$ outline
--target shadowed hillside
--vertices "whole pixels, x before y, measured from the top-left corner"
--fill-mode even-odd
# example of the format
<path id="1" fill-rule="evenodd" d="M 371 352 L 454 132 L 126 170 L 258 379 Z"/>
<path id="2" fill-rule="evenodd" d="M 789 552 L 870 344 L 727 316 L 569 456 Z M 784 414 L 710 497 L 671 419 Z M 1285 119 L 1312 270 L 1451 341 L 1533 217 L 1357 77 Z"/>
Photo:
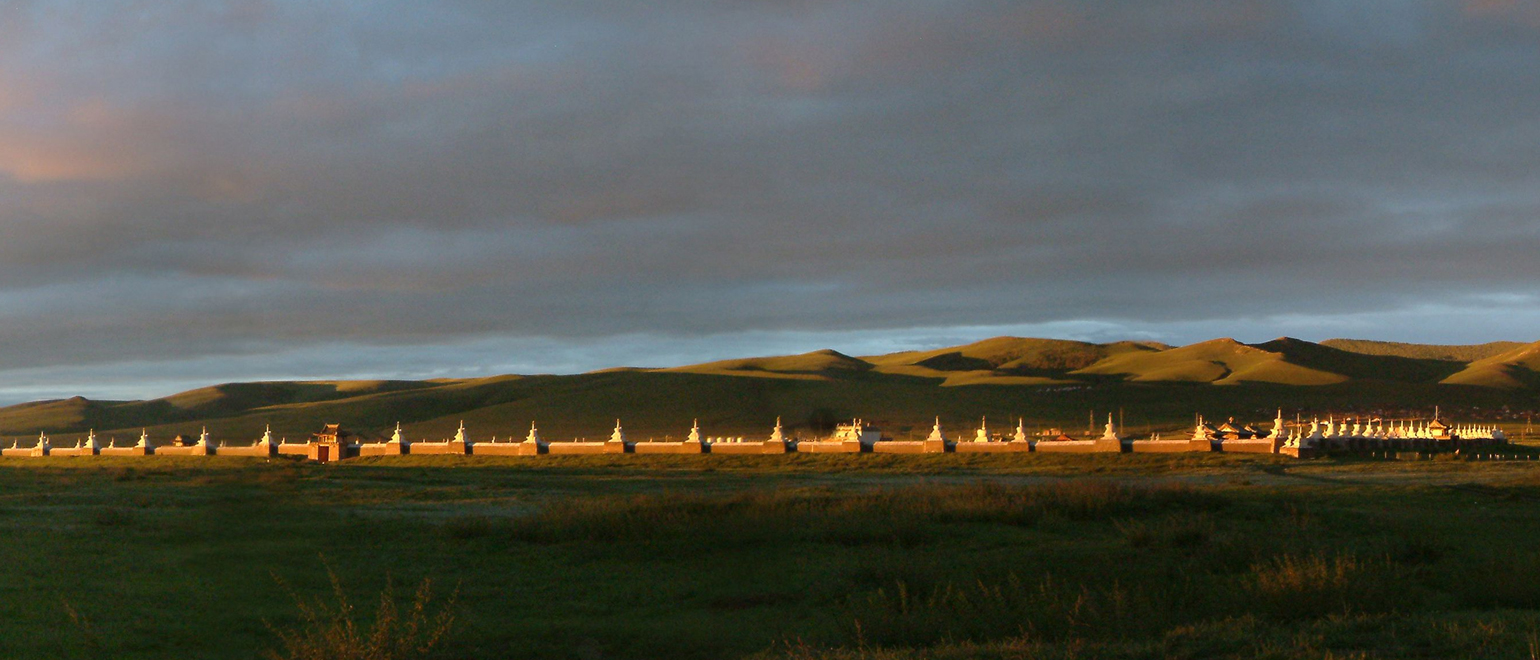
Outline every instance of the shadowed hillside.
<path id="1" fill-rule="evenodd" d="M 1397 355 L 1359 352 L 1285 337 L 1253 346 L 1224 338 L 1181 347 L 1129 342 L 1102 344 L 1057 340 L 1004 337 L 956 347 L 856 358 L 829 349 L 800 355 L 729 360 L 668 369 L 620 369 L 564 376 L 507 376 L 465 380 L 229 383 L 148 401 L 92 401 L 80 398 L 24 404 L 0 409 L 0 435 L 9 441 L 45 431 L 65 442 L 90 429 L 126 445 L 145 427 L 157 438 L 196 433 L 205 425 L 216 437 L 235 442 L 256 438 L 268 424 L 277 435 L 298 441 L 325 423 L 339 423 L 364 433 L 385 434 L 400 421 L 411 439 L 437 439 L 451 435 L 463 419 L 476 439 L 522 437 L 533 420 L 548 439 L 605 438 L 619 417 L 632 438 L 679 438 L 696 418 L 709 435 L 760 435 L 781 418 L 791 434 L 819 435 L 840 419 L 860 416 L 878 423 L 893 438 L 924 436 L 936 415 L 949 427 L 971 428 L 982 415 L 1000 421 L 1023 417 L 1035 428 L 1054 426 L 1085 430 L 1089 413 L 1123 410 L 1132 432 L 1183 428 L 1194 413 L 1262 422 L 1280 407 L 1292 412 L 1411 411 L 1442 405 L 1474 419 L 1534 409 L 1540 384 L 1540 343 L 1522 345 L 1469 362 L 1433 357 L 1459 353 L 1472 347 L 1400 347 Z"/>
<path id="2" fill-rule="evenodd" d="M 868 362 L 881 366 L 899 366 L 914 365 L 943 371 L 993 369 L 1022 371 L 1065 372 L 1085 367 L 1109 356 L 1132 351 L 1157 351 L 1170 347 L 1153 343 L 1121 342 L 1101 344 L 1064 340 L 1008 337 L 999 337 L 962 346 L 918 352 L 904 352 L 864 358 Z"/>
<path id="3" fill-rule="evenodd" d="M 738 359 L 721 361 L 661 370 L 666 372 L 763 377 L 815 379 L 836 376 L 841 372 L 864 371 L 872 368 L 871 364 L 830 349 L 826 349 L 799 355 Z"/>
<path id="4" fill-rule="evenodd" d="M 882 373 L 942 379 L 942 386 L 979 385 L 1047 385 L 1073 383 L 1065 377 L 1071 372 L 1093 364 L 1110 356 L 1133 352 L 1154 352 L 1168 347 L 1159 344 L 1127 342 L 1100 344 L 1064 340 L 1006 337 L 999 337 L 962 346 L 925 351 L 904 352 L 863 358 Z"/>
<path id="5" fill-rule="evenodd" d="M 1389 354 L 1370 354 L 1347 351 L 1323 344 L 1317 344 L 1292 338 L 1285 337 L 1255 345 L 1257 348 L 1282 355 L 1290 363 L 1318 370 L 1342 375 L 1352 379 L 1385 380 L 1412 382 L 1437 382 L 1461 370 L 1465 365 L 1461 362 L 1436 358 L 1418 358 Z M 1427 351 L 1434 355 L 1438 351 Z"/>

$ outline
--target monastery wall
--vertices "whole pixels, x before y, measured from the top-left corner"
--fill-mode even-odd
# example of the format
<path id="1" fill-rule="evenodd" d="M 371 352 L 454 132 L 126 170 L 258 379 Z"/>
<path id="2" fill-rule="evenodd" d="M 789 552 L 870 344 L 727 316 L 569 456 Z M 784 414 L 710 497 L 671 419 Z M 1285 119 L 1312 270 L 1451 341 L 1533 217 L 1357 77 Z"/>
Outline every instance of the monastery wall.
<path id="1" fill-rule="evenodd" d="M 800 441 L 795 444 L 795 452 L 800 453 L 862 453 L 864 444 L 857 440 L 847 440 L 845 441 Z"/>
<path id="2" fill-rule="evenodd" d="M 1145 453 L 1210 452 L 1271 454 L 1302 458 L 1331 453 L 1430 455 L 1437 452 L 1458 452 L 1471 457 L 1479 449 L 1507 447 L 1508 441 L 1499 428 L 1491 426 L 1448 426 L 1440 421 L 1386 424 L 1380 422 L 1339 424 L 1332 420 L 1286 425 L 1280 416 L 1266 433 L 1228 423 L 1215 428 L 1200 420 L 1188 438 L 1131 440 L 1120 436 L 1110 416 L 1103 436 L 1095 439 L 1078 439 L 1051 431 L 1059 437 L 1031 441 L 1019 419 L 1014 436 L 990 434 L 982 422 L 970 441 L 951 441 L 943 434 L 939 419 L 927 440 L 883 440 L 880 430 L 862 421 L 840 426 L 833 437 L 810 440 L 787 440 L 779 423 L 769 440 L 745 440 L 740 437 L 705 438 L 697 424 L 686 441 L 628 442 L 618 421 L 608 441 L 544 442 L 532 426 L 524 442 L 470 442 L 463 424 L 453 440 L 405 442 L 398 427 L 392 441 L 355 444 L 342 437 L 354 437 L 333 424 L 306 443 L 274 443 L 270 431 L 253 445 L 218 446 L 204 431 L 196 444 L 155 446 L 145 434 L 135 446 L 103 446 L 93 435 L 68 447 L 53 447 L 45 434 L 31 445 L 0 449 L 2 457 L 179 456 L 217 455 L 258 457 L 291 456 L 324 462 L 361 456 L 428 455 L 534 456 L 542 455 L 655 454 L 715 454 L 738 455 L 801 453 L 874 453 L 897 454 L 975 453 Z"/>
<path id="3" fill-rule="evenodd" d="M 1120 453 L 1124 451 L 1123 442 L 1113 437 L 1112 439 L 1081 440 L 1064 440 L 1042 441 L 1035 444 L 1035 451 L 1043 453 Z"/>
<path id="4" fill-rule="evenodd" d="M 906 454 L 929 453 L 942 453 L 946 451 L 946 444 L 942 442 L 922 441 L 879 441 L 872 444 L 871 451 L 875 453 L 895 453 Z M 980 443 L 984 444 L 995 444 L 993 443 Z"/>
<path id="5" fill-rule="evenodd" d="M 626 453 L 625 443 L 573 441 L 569 442 L 552 442 L 546 445 L 548 455 L 589 455 Z"/>
<path id="6" fill-rule="evenodd" d="M 273 445 L 263 444 L 258 445 L 238 446 L 220 446 L 215 449 L 215 454 L 222 456 L 271 457 L 278 455 Z"/>
<path id="7" fill-rule="evenodd" d="M 790 448 L 785 441 L 756 441 L 713 443 L 706 446 L 707 453 L 716 454 L 741 455 L 774 454 L 782 454 L 790 452 Z"/>
<path id="8" fill-rule="evenodd" d="M 463 442 L 452 441 L 448 442 L 413 442 L 406 452 L 413 455 L 464 455 L 470 453 L 467 448 L 467 444 Z"/>
<path id="9" fill-rule="evenodd" d="M 500 443 L 474 443 L 469 450 L 471 454 L 481 456 L 519 456 L 536 455 L 542 452 L 540 443 L 520 442 L 515 442 Z"/>
<path id="10" fill-rule="evenodd" d="M 1226 439 L 1219 442 L 1219 451 L 1231 453 L 1261 453 L 1270 454 L 1277 453 L 1282 444 L 1282 440 L 1260 439 Z"/>
<path id="11" fill-rule="evenodd" d="M 952 447 L 952 451 L 959 453 L 1023 453 L 1032 451 L 1033 446 L 1031 442 L 1021 441 L 1007 441 L 1003 442 L 958 442 Z"/>
<path id="12" fill-rule="evenodd" d="M 705 444 L 698 441 L 683 441 L 681 442 L 638 442 L 631 445 L 632 453 L 643 454 L 698 454 L 705 453 Z"/>
<path id="13" fill-rule="evenodd" d="M 1172 453 L 1195 452 L 1211 452 L 1217 449 L 1211 441 L 1204 439 L 1172 439 L 1170 440 L 1134 440 L 1129 443 L 1130 451 L 1134 453 Z"/>
<path id="14" fill-rule="evenodd" d="M 394 442 L 386 443 L 365 443 L 360 445 L 358 449 L 360 456 L 373 456 L 404 455 L 409 453 L 409 446 L 402 443 Z"/>
<path id="15" fill-rule="evenodd" d="M 153 449 L 153 455 L 176 456 L 201 456 L 214 455 L 215 451 L 210 447 L 206 445 L 191 445 L 183 446 L 170 445 L 166 446 L 158 446 Z"/>

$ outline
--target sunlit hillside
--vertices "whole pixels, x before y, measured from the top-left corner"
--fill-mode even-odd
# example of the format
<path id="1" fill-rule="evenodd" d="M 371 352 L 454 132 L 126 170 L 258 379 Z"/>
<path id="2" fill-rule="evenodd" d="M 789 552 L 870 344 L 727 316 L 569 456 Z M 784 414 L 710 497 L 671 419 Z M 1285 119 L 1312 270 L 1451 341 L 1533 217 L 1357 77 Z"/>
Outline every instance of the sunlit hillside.
<path id="1" fill-rule="evenodd" d="M 681 437 L 697 418 L 707 434 L 746 435 L 765 434 L 779 417 L 791 433 L 820 435 L 842 419 L 858 416 L 877 422 L 893 437 L 923 436 L 937 415 L 949 426 L 975 425 L 982 416 L 1005 423 L 1023 417 L 1034 428 L 1086 429 L 1093 413 L 1119 411 L 1134 432 L 1179 428 L 1196 414 L 1264 421 L 1280 407 L 1293 413 L 1368 412 L 1395 416 L 1441 405 L 1470 419 L 1514 420 L 1535 407 L 1540 384 L 1540 343 L 1469 346 L 1424 346 L 1343 340 L 1319 344 L 1286 337 L 1253 345 L 1222 338 L 1179 347 L 1131 342 L 1102 344 L 1046 339 L 1002 337 L 955 347 L 856 358 L 830 349 L 798 355 L 736 359 L 665 369 L 616 369 L 576 375 L 510 376 L 460 380 L 225 383 L 148 401 L 92 401 L 80 397 L 0 408 L 0 436 L 12 441 L 44 431 L 65 441 L 89 430 L 124 445 L 146 428 L 156 437 L 199 433 L 205 426 L 218 438 L 239 442 L 256 437 L 269 425 L 279 437 L 302 439 L 325 423 L 340 423 L 362 435 L 387 435 L 399 422 L 410 439 L 448 437 L 462 421 L 478 439 L 521 437 L 533 422 L 550 439 L 607 438 L 617 418 L 636 439 Z"/>

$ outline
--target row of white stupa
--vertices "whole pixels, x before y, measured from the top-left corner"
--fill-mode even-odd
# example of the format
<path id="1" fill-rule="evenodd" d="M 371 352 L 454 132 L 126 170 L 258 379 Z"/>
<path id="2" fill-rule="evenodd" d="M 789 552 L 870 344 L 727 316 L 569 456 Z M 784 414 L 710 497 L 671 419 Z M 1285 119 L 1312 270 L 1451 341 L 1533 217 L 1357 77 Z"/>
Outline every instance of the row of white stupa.
<path id="1" fill-rule="evenodd" d="M 74 449 L 86 448 L 96 450 L 114 447 L 115 440 L 109 440 L 106 444 L 102 443 L 92 429 L 84 440 L 77 439 Z M 141 448 L 154 448 L 146 429 L 143 430 L 136 444 L 131 446 Z M 52 449 L 51 439 L 45 432 L 40 432 L 35 448 Z M 211 440 L 206 428 L 203 428 L 196 446 L 212 446 Z M 269 443 L 276 444 L 273 440 L 269 429 L 257 444 Z M 11 449 L 19 449 L 19 439 L 12 443 Z"/>
<path id="2" fill-rule="evenodd" d="M 697 419 L 685 440 L 689 442 L 702 442 L 708 444 L 745 442 L 745 437 L 703 437 Z M 103 444 L 92 429 L 85 439 L 76 441 L 75 448 L 85 448 L 97 450 L 114 446 L 113 440 Z M 472 444 L 462 420 L 454 437 L 440 443 L 453 443 Z M 388 443 L 407 444 L 431 443 L 429 441 L 409 441 L 404 438 L 402 428 L 398 423 Z M 772 442 L 783 442 L 790 439 L 785 435 L 781 419 L 777 418 L 775 426 L 768 440 Z M 989 442 L 993 439 L 985 421 L 981 421 L 981 425 L 975 432 L 974 442 Z M 253 446 L 276 445 L 282 443 L 273 436 L 269 427 Z M 848 425 L 840 425 L 839 430 L 847 433 L 854 430 L 858 436 L 860 431 L 868 427 L 864 421 L 859 419 Z M 541 444 L 546 442 L 539 434 L 536 424 L 532 423 L 529 431 L 523 441 Z M 619 419 L 609 438 L 609 442 L 626 442 L 625 433 Z M 1027 442 L 1028 438 L 1024 425 L 1024 420 L 1019 420 L 1012 441 Z M 201 432 L 195 446 L 216 446 L 205 427 Z M 946 440 L 938 417 L 928 440 Z M 147 431 L 143 429 L 135 447 L 146 448 L 154 447 Z M 36 447 L 51 448 L 51 439 L 44 432 L 39 435 Z M 19 448 L 18 440 L 13 442 L 12 449 Z"/>
<path id="3" fill-rule="evenodd" d="M 1285 446 L 1309 448 L 1329 440 L 1437 439 L 1452 437 L 1467 439 L 1507 440 L 1500 427 L 1463 425 L 1451 427 L 1436 419 L 1429 421 L 1395 421 L 1388 424 L 1384 420 L 1359 421 L 1338 423 L 1330 416 L 1324 423 L 1316 417 L 1307 428 L 1301 424 L 1289 429 L 1279 413 L 1269 434 L 1257 433 L 1257 439 L 1284 439 Z M 745 442 L 743 437 L 703 438 L 697 419 L 685 441 L 711 444 L 722 442 Z M 847 436 L 858 439 L 869 426 L 858 418 L 853 424 L 839 426 L 835 437 Z M 113 443 L 103 444 L 92 430 L 84 440 L 77 440 L 75 447 L 99 450 Z M 1200 419 L 1193 435 L 1193 440 L 1212 440 L 1217 432 Z M 973 442 L 995 442 L 984 417 L 974 433 Z M 926 441 L 949 442 L 938 417 Z M 1023 419 L 1019 419 L 1010 442 L 1030 442 Z M 788 441 L 779 417 L 769 439 L 770 443 Z M 465 426 L 462 421 L 453 439 L 441 442 L 470 444 Z M 1123 439 L 1110 416 L 1102 439 Z M 608 441 L 626 443 L 626 436 L 618 419 Z M 533 422 L 523 442 L 545 443 Z M 254 446 L 281 444 L 273 436 L 269 427 Z M 389 443 L 416 444 L 404 439 L 402 427 L 398 422 Z M 154 447 L 145 429 L 134 446 L 142 448 Z M 207 447 L 213 444 L 205 427 L 195 445 Z M 50 438 L 41 432 L 36 447 L 50 448 Z M 17 449 L 20 441 L 14 441 L 12 447 Z"/>
<path id="4" fill-rule="evenodd" d="M 1374 420 L 1367 423 L 1356 421 L 1350 426 L 1345 422 L 1338 424 L 1330 418 L 1324 423 L 1317 419 L 1311 423 L 1308 433 L 1303 427 L 1294 428 L 1289 434 L 1288 439 L 1294 441 L 1421 439 L 1444 439 L 1456 436 L 1463 439 L 1506 440 L 1506 435 L 1499 427 L 1464 425 L 1450 427 L 1437 420 L 1428 422 L 1396 421 L 1388 424 L 1381 420 Z"/>
<path id="5" fill-rule="evenodd" d="M 1315 417 L 1309 425 L 1297 424 L 1291 428 L 1283 421 L 1281 410 L 1273 423 L 1271 433 L 1255 433 L 1257 439 L 1282 439 L 1287 447 L 1312 448 L 1329 441 L 1376 440 L 1436 440 L 1456 437 L 1468 440 L 1507 440 L 1505 433 L 1498 426 L 1462 425 L 1452 427 L 1444 423 L 1437 415 L 1431 421 L 1397 420 L 1388 423 L 1382 419 L 1356 420 L 1350 425 L 1345 421 L 1339 424 L 1332 416 L 1323 421 Z M 1192 440 L 1212 440 L 1217 435 L 1215 430 L 1206 425 L 1200 416 Z"/>

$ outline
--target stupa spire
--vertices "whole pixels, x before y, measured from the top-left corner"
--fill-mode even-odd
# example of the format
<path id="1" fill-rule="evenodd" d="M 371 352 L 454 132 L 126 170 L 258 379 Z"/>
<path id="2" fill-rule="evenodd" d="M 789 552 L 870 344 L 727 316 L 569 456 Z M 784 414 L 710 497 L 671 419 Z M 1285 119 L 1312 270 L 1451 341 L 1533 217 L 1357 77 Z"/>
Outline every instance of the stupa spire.
<path id="1" fill-rule="evenodd" d="M 617 419 L 615 427 L 610 438 L 610 442 L 625 442 L 625 436 L 619 419 Z"/>

